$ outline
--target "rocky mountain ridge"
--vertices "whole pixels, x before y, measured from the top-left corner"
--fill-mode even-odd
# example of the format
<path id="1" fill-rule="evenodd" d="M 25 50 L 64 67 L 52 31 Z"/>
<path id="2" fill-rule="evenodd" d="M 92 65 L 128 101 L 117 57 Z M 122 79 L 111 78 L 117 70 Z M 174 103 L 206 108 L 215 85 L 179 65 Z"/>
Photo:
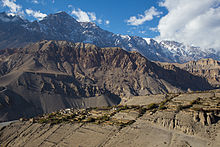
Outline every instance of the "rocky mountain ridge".
<path id="1" fill-rule="evenodd" d="M 64 12 L 61 12 L 49 15 L 40 21 L 28 22 L 30 21 L 25 20 L 18 16 L 10 16 L 4 12 L 0 14 L 0 48 L 23 47 L 29 43 L 44 40 L 64 40 L 74 42 L 81 42 L 94 44 L 100 47 L 119 47 L 124 49 L 128 51 L 137 51 L 149 59 L 155 61 L 176 62 L 181 63 L 193 60 L 197 60 L 203 58 L 209 58 L 220 59 L 218 52 L 213 49 L 202 49 L 198 47 L 188 46 L 177 42 L 171 41 L 165 41 L 157 42 L 156 40 L 143 38 L 136 36 L 132 36 L 116 34 L 110 32 L 102 29 L 94 23 L 90 22 L 78 22 L 71 16 Z"/>
<path id="2" fill-rule="evenodd" d="M 183 92 L 189 90 L 207 90 L 213 88 L 205 79 L 191 74 L 177 67 L 173 69 L 166 69 L 148 60 L 138 52 L 129 52 L 117 47 L 101 48 L 91 44 L 77 43 L 73 43 L 65 41 L 45 41 L 47 40 L 31 44 L 23 48 L 0 50 L 0 85 L 2 90 L 0 92 L 0 101 L 2 109 L 0 112 L 2 117 L 1 120 L 9 120 L 24 116 L 28 117 L 35 114 L 51 112 L 52 111 L 70 107 L 79 108 L 89 107 L 103 105 L 114 105 L 120 103 L 121 99 L 127 99 L 132 96 L 137 95 L 143 95 L 163 93 L 174 93 Z"/>

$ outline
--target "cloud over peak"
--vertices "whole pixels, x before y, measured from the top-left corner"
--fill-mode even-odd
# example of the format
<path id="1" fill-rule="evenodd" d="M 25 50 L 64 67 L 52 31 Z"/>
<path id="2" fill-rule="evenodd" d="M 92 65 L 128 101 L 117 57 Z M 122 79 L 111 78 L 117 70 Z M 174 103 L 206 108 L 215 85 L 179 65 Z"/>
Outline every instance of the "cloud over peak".
<path id="1" fill-rule="evenodd" d="M 158 10 L 154 7 L 149 8 L 151 9 L 145 11 L 144 14 L 145 15 L 139 14 L 138 13 L 138 17 L 134 16 L 132 16 L 128 19 L 130 20 L 127 20 L 128 25 L 139 26 L 137 25 L 142 25 L 144 22 L 152 20 L 154 17 L 154 16 L 158 16 L 162 14 L 162 12 L 156 11 Z"/>
<path id="2" fill-rule="evenodd" d="M 84 11 L 79 8 L 77 9 L 73 9 L 71 13 L 73 15 L 76 17 L 77 21 L 82 22 L 95 22 L 99 24 L 102 24 L 103 22 L 103 20 L 99 18 L 97 18 L 95 12 L 88 12 Z M 111 22 L 107 20 L 103 23 L 108 24 Z M 67 6 L 70 8 L 73 6 L 71 5 Z"/>
<path id="3" fill-rule="evenodd" d="M 32 17 L 39 19 L 37 20 L 42 20 L 43 18 L 47 16 L 47 15 L 42 13 L 39 11 L 35 11 L 31 9 L 27 9 L 25 10 L 26 12 L 29 16 L 34 16 Z"/>
<path id="4" fill-rule="evenodd" d="M 74 9 L 71 13 L 73 15 L 77 17 L 77 21 L 82 22 L 89 22 L 96 21 L 96 16 L 94 12 L 88 12 L 82 11 L 79 7 L 78 9 Z"/>
<path id="5" fill-rule="evenodd" d="M 166 7 L 168 11 L 168 14 L 161 18 L 158 26 L 158 30 L 161 34 L 157 38 L 161 40 L 174 40 L 207 48 L 216 48 L 220 50 L 220 10 L 219 3 L 220 5 L 220 0 L 166 0 L 162 3 L 160 3 L 160 6 Z"/>

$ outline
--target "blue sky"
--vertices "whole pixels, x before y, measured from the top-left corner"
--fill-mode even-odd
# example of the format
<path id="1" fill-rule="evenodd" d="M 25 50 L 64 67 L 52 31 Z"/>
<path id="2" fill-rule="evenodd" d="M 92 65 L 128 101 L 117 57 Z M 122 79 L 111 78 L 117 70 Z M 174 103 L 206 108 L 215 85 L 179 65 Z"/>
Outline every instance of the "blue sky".
<path id="1" fill-rule="evenodd" d="M 145 11 L 153 6 L 159 11 L 163 12 L 162 16 L 166 14 L 167 12 L 166 8 L 157 6 L 161 0 L 103 0 L 17 0 L 15 1 L 11 0 L 7 0 L 13 2 L 18 5 L 22 7 L 20 11 L 24 10 L 24 17 L 30 20 L 35 20 L 35 18 L 26 14 L 25 11 L 26 9 L 30 9 L 34 11 L 39 11 L 44 14 L 48 14 L 55 13 L 59 11 L 64 11 L 71 15 L 77 19 L 76 15 L 71 14 L 73 10 L 79 11 L 80 10 L 87 13 L 90 12 L 95 14 L 96 18 L 94 22 L 98 24 L 102 28 L 115 33 L 124 34 L 135 35 L 143 37 L 148 37 L 152 38 L 160 34 L 159 33 L 150 29 L 150 28 L 154 28 L 158 25 L 160 18 L 156 16 L 154 20 L 144 22 L 143 24 L 138 26 L 132 25 L 128 25 L 127 20 L 132 16 L 136 16 L 138 13 L 143 15 Z M 1 4 L 1 11 L 10 11 L 10 8 Z M 107 25 L 106 22 L 110 22 Z"/>
<path id="2" fill-rule="evenodd" d="M 158 40 L 172 40 L 182 42 L 186 44 L 198 46 L 205 48 L 217 48 L 220 52 L 220 0 L 0 0 L 0 11 L 5 11 L 9 13 L 22 15 L 24 17 L 32 21 L 37 19 L 39 20 L 51 13 L 55 13 L 61 11 L 65 11 L 79 21 L 89 21 L 94 22 L 102 28 L 111 32 L 126 35 L 126 34 L 135 36 L 139 36 L 149 38 L 154 38 Z"/>

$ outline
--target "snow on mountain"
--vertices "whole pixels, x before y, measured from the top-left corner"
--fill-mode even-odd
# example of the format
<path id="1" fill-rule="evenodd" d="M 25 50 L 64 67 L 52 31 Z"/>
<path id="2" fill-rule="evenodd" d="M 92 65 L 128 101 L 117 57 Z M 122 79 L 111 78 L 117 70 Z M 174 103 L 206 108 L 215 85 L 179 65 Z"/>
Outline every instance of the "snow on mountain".
<path id="1" fill-rule="evenodd" d="M 198 60 L 202 58 L 210 58 L 219 59 L 219 57 L 214 49 L 206 49 L 198 47 L 191 46 L 189 45 L 185 45 L 185 44 L 174 41 L 162 41 L 161 40 L 160 45 L 164 52 L 168 52 L 170 53 L 170 57 L 169 57 L 173 62 L 177 62 L 181 63 L 186 62 L 193 60 Z"/>
<path id="2" fill-rule="evenodd" d="M 81 42 L 94 44 L 100 47 L 120 47 L 128 51 L 138 51 L 144 56 L 151 60 L 155 61 L 172 62 L 177 62 L 181 63 L 186 62 L 192 60 L 197 60 L 203 58 L 213 58 L 219 60 L 220 58 L 217 53 L 214 49 L 202 49 L 198 47 L 194 47 L 173 41 L 163 41 L 159 42 L 153 39 L 149 38 L 141 38 L 143 37 L 116 34 L 102 29 L 94 23 L 90 22 L 78 22 L 71 16 L 65 12 L 61 12 L 53 14 L 46 16 L 43 20 L 39 21 L 30 22 L 21 18 L 22 17 L 9 15 L 6 12 L 0 13 L 0 33 L 4 36 L 8 37 L 0 37 L 0 48 L 25 46 L 23 45 L 33 42 L 39 41 L 44 39 L 51 40 L 64 40 L 74 42 Z"/>
<path id="3" fill-rule="evenodd" d="M 142 38 L 149 44 L 151 43 L 151 39 L 153 38 Z"/>

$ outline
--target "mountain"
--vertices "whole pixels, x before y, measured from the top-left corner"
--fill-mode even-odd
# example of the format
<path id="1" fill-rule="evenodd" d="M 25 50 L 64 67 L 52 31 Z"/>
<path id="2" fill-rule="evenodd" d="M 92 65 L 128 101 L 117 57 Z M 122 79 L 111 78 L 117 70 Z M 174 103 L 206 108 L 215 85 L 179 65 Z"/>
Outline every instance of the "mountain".
<path id="1" fill-rule="evenodd" d="M 186 63 L 181 64 L 177 63 L 172 63 L 158 62 L 154 62 L 156 63 L 164 68 L 171 67 L 169 66 L 174 66 L 184 70 L 196 76 L 199 76 L 207 79 L 208 82 L 214 87 L 219 88 L 220 82 L 220 62 L 211 58 L 206 58 L 208 59 L 201 59 L 197 61 L 190 61 Z"/>
<path id="2" fill-rule="evenodd" d="M 155 61 L 172 62 L 176 62 L 180 63 L 187 62 L 193 60 L 197 60 L 203 58 L 209 58 L 220 59 L 220 57 L 217 52 L 213 49 L 202 49 L 198 47 L 188 46 L 181 43 L 176 42 L 172 41 L 163 41 L 159 42 L 155 40 L 151 39 L 142 38 L 137 36 L 132 36 L 116 34 L 110 32 L 102 29 L 94 23 L 90 22 L 78 22 L 71 16 L 64 12 L 61 12 L 49 15 L 40 21 L 36 21 L 30 22 L 16 15 L 12 16 L 3 12 L 4 13 L 0 13 L 0 49 L 18 47 L 23 47 L 27 44 L 43 40 L 64 40 L 74 42 L 81 42 L 94 44 L 100 47 L 119 47 L 124 49 L 128 51 L 137 51 L 149 59 Z"/>
<path id="3" fill-rule="evenodd" d="M 172 65 L 168 68 L 164 68 L 148 60 L 138 52 L 128 52 L 118 47 L 100 48 L 91 44 L 75 43 L 64 41 L 45 41 L 47 40 L 31 44 L 23 48 L 7 49 L 0 50 L 0 121 L 16 119 L 20 117 L 28 117 L 39 114 L 46 113 L 61 109 L 73 107 L 74 108 L 80 108 L 102 106 L 109 106 L 119 104 L 121 100 L 125 100 L 130 97 L 136 95 L 143 95 L 163 93 L 174 93 L 186 91 L 189 89 L 194 91 L 199 90 L 207 90 L 212 88 L 205 78 L 193 75 L 184 70 Z"/>
<path id="4" fill-rule="evenodd" d="M 173 41 L 161 41 L 160 44 L 161 47 L 164 52 L 169 54 L 169 58 L 173 61 L 178 63 L 182 63 L 194 60 L 198 60 L 202 58 L 211 58 L 219 60 L 219 54 L 215 50 L 211 48 L 207 49 L 203 49 L 199 47 L 189 46 L 190 45 L 185 45 L 182 43 L 177 42 Z"/>
<path id="5" fill-rule="evenodd" d="M 219 87 L 220 83 L 220 62 L 211 58 L 207 58 L 209 59 L 201 59 L 197 61 L 192 61 L 182 64 L 176 64 L 176 66 L 193 74 L 199 76 L 206 78 L 211 85 L 215 87 Z"/>

